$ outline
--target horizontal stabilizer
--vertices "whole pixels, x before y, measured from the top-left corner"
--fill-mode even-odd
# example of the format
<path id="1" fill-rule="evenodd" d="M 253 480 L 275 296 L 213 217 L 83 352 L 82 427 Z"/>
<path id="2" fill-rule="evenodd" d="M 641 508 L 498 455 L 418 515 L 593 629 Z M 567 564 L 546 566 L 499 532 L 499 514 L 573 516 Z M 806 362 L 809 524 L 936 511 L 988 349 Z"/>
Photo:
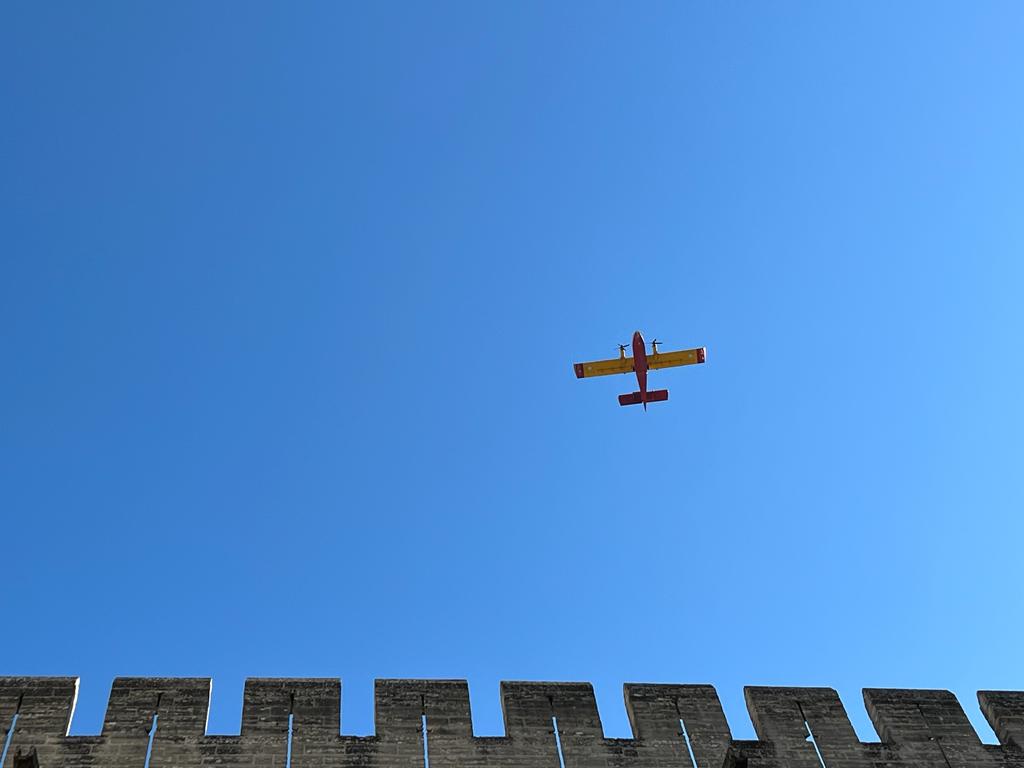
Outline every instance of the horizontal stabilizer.
<path id="1" fill-rule="evenodd" d="M 641 404 L 641 393 L 637 391 L 632 393 L 620 395 L 618 399 L 621 406 L 637 404 Z M 669 392 L 666 388 L 661 390 L 655 390 L 647 392 L 647 402 L 651 402 L 668 401 Z"/>

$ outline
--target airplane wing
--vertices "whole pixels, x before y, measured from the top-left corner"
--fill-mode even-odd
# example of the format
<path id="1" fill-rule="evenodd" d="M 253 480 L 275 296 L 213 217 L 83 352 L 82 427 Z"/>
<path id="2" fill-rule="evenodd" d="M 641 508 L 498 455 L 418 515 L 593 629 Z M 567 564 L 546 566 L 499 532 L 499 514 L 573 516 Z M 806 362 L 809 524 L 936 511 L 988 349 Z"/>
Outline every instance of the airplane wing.
<path id="1" fill-rule="evenodd" d="M 629 357 L 622 357 L 614 359 L 579 363 L 574 363 L 574 370 L 577 378 L 589 377 L 606 375 L 631 373 L 633 370 L 633 358 Z"/>
<path id="2" fill-rule="evenodd" d="M 704 347 L 664 353 L 652 354 L 648 355 L 647 359 L 649 369 L 655 370 L 662 368 L 673 367 L 693 364 L 704 363 L 706 358 L 706 351 Z"/>

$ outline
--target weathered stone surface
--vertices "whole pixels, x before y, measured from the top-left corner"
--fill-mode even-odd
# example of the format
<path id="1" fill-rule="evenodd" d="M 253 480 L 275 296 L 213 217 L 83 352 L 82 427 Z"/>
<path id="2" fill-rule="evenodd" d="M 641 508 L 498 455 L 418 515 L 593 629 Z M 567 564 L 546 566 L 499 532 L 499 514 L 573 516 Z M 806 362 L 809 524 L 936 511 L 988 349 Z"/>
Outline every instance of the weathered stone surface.
<path id="1" fill-rule="evenodd" d="M 375 689 L 375 736 L 340 736 L 341 683 L 335 679 L 249 679 L 245 688 L 240 736 L 210 736 L 205 733 L 211 686 L 209 679 L 119 678 L 114 682 L 100 736 L 67 736 L 78 686 L 75 678 L 1 677 L 0 682 L 0 728 L 8 746 L 4 768 L 144 768 L 149 751 L 151 768 L 286 768 L 290 743 L 292 768 L 426 768 L 488 768 L 646 768 L 856 768 L 1024 768 L 1024 692 L 981 692 L 978 700 L 1001 745 L 983 745 L 954 696 L 947 691 L 868 689 L 863 696 L 881 741 L 860 743 L 834 689 L 757 687 L 746 689 L 746 699 L 758 741 L 733 740 L 715 689 L 706 685 L 626 684 L 624 692 L 633 738 L 605 739 L 592 687 L 585 683 L 505 682 L 501 688 L 505 737 L 474 737 L 468 687 L 460 680 L 378 680 Z"/>

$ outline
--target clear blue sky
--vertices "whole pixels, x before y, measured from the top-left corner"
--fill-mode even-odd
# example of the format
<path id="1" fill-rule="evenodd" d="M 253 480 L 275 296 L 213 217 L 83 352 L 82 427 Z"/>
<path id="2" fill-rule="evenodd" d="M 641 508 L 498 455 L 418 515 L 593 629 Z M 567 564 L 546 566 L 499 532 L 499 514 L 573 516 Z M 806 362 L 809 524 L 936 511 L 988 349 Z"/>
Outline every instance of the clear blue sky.
<path id="1" fill-rule="evenodd" d="M 752 734 L 740 693 L 745 683 L 837 686 L 863 738 L 874 738 L 859 698 L 864 685 L 952 688 L 977 723 L 977 688 L 1024 688 L 1021 537 L 1024 241 L 1024 11 L 1018 3 L 623 3 L 307 4 L 12 2 L 0 9 L 0 494 L 4 579 L 0 674 L 80 674 L 83 683 L 73 733 L 97 733 L 114 675 L 214 676 L 211 731 L 237 733 L 245 676 L 340 676 L 345 683 L 343 732 L 370 732 L 373 677 L 468 677 L 480 734 L 500 733 L 499 679 L 593 680 L 609 734 L 627 735 L 620 685 L 625 681 L 708 682 L 717 685 L 737 736 Z M 616 405 L 628 377 L 576 381 L 570 363 L 609 355 L 636 327 L 674 347 L 708 346 L 708 365 L 653 374 L 672 399 L 645 412 Z"/>

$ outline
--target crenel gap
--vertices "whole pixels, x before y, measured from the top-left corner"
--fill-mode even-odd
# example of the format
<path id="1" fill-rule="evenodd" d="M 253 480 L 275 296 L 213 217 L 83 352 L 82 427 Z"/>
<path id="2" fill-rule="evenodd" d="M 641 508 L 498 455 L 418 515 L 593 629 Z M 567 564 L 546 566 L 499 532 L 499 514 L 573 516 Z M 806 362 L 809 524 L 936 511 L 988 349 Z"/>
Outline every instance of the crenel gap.
<path id="1" fill-rule="evenodd" d="M 0 768 L 4 765 L 11 741 L 15 730 L 24 696 L 22 693 L 18 699 L 13 717 L 9 727 L 6 732 L 2 751 L 0 751 Z"/>
<path id="2" fill-rule="evenodd" d="M 152 722 L 148 731 L 149 735 L 146 753 L 145 757 L 144 768 L 149 768 L 153 751 L 155 736 L 158 725 L 158 719 L 160 702 L 162 697 L 162 693 L 158 693 L 156 703 L 154 709 Z"/>
<path id="3" fill-rule="evenodd" d="M 560 768 L 565 768 L 565 764 L 557 717 L 555 714 L 553 702 L 553 698 L 549 696 L 549 703 L 552 715 L 551 719 Z"/>
<path id="4" fill-rule="evenodd" d="M 681 735 L 683 736 L 693 768 L 699 768 L 698 763 L 693 750 L 691 740 L 686 727 L 685 722 L 678 707 L 678 697 L 674 697 L 674 704 L 678 720 L 681 730 Z"/>
<path id="5" fill-rule="evenodd" d="M 818 744 L 800 703 L 796 701 L 800 715 L 803 720 L 804 727 L 807 735 L 805 740 L 809 740 L 813 745 L 821 766 L 823 768 L 827 768 Z"/>

